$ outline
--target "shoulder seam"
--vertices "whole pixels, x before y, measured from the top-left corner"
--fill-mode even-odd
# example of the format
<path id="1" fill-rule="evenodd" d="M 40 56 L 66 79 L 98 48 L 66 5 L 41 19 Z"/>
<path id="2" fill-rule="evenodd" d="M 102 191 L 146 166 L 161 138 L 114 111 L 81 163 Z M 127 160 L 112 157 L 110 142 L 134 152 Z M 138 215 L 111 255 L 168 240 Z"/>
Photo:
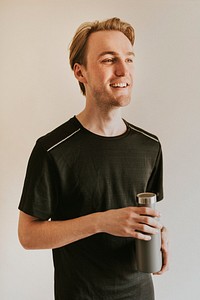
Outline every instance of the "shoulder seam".
<path id="1" fill-rule="evenodd" d="M 129 126 L 131 129 L 136 131 L 144 135 L 153 140 L 154 140 L 159 143 L 159 140 L 157 138 L 153 137 L 149 134 L 146 133 L 141 130 L 135 128 L 129 124 Z"/>
<path id="2" fill-rule="evenodd" d="M 79 129 L 75 131 L 60 141 L 54 145 L 52 146 L 48 149 L 47 148 L 47 152 L 51 151 L 53 149 L 58 146 L 58 145 L 62 143 L 66 140 L 68 139 L 81 130 L 81 128 L 79 128 Z"/>

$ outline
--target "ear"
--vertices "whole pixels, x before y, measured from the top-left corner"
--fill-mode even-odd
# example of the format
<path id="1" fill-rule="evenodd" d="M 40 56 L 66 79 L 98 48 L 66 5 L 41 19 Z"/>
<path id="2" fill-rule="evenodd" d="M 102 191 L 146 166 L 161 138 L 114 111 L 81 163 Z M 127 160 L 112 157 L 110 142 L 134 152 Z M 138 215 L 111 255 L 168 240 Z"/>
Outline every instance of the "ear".
<path id="1" fill-rule="evenodd" d="M 77 80 L 82 83 L 86 83 L 87 81 L 85 75 L 85 68 L 84 66 L 77 63 L 75 63 L 73 68 L 74 74 Z"/>

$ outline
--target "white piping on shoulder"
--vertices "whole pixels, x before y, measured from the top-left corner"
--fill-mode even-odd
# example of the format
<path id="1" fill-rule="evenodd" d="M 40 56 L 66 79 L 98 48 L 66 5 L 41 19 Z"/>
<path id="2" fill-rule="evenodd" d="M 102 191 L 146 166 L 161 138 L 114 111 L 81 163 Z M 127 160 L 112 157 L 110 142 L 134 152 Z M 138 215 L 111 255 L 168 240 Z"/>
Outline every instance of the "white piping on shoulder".
<path id="1" fill-rule="evenodd" d="M 48 149 L 47 150 L 48 153 L 50 151 L 57 146 L 62 143 L 66 140 L 73 136 L 75 134 L 80 131 L 81 128 L 80 128 L 74 132 L 60 141 L 54 145 L 52 146 Z"/>
<path id="2" fill-rule="evenodd" d="M 159 140 L 155 138 L 150 135 L 149 135 L 146 133 L 145 133 L 142 131 L 135 128 L 130 125 L 128 125 L 131 129 L 136 131 L 152 139 L 152 140 L 156 140 L 154 141 L 159 142 Z"/>

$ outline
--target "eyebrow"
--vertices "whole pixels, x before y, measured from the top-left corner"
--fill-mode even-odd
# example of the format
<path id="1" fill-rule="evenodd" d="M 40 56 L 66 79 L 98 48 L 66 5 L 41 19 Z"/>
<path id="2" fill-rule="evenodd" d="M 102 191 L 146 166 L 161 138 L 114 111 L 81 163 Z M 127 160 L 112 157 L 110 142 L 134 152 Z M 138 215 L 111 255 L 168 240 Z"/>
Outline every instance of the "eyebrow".
<path id="1" fill-rule="evenodd" d="M 100 53 L 98 57 L 99 58 L 105 55 L 109 55 L 118 56 L 118 53 L 114 51 L 105 51 L 101 53 Z M 134 52 L 130 51 L 126 53 L 126 55 L 131 56 L 135 56 Z"/>

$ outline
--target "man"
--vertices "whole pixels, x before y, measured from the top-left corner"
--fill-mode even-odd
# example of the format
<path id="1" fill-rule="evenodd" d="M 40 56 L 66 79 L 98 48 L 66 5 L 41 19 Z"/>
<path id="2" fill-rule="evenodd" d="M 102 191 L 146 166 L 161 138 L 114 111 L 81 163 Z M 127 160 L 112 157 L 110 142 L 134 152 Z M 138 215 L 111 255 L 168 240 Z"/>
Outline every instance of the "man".
<path id="1" fill-rule="evenodd" d="M 156 193 L 158 201 L 162 199 L 162 153 L 159 141 L 155 136 L 130 124 L 121 118 L 121 108 L 129 104 L 134 80 L 133 74 L 134 56 L 133 50 L 134 38 L 134 31 L 132 26 L 116 18 L 101 22 L 85 23 L 78 28 L 70 47 L 70 63 L 82 92 L 86 98 L 86 104 L 84 110 L 53 131 L 38 140 L 30 157 L 23 191 L 19 207 L 20 211 L 19 224 L 19 238 L 22 245 L 27 249 L 53 249 L 53 255 L 55 270 L 55 300 L 61 300 L 106 299 L 149 300 L 154 299 L 154 294 L 151 275 L 138 272 L 135 259 L 135 239 L 150 240 L 152 234 L 162 231 L 163 266 L 159 274 L 163 273 L 168 268 L 167 241 L 166 229 L 154 217 L 159 217 L 159 213 L 149 208 L 137 207 L 136 197 L 138 193 L 146 191 Z"/>

